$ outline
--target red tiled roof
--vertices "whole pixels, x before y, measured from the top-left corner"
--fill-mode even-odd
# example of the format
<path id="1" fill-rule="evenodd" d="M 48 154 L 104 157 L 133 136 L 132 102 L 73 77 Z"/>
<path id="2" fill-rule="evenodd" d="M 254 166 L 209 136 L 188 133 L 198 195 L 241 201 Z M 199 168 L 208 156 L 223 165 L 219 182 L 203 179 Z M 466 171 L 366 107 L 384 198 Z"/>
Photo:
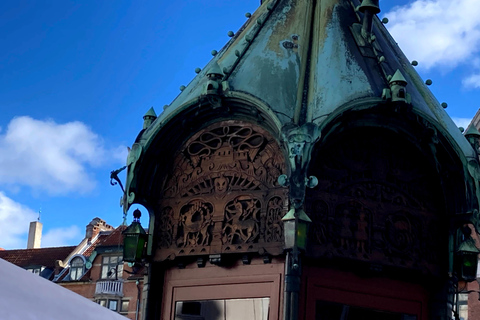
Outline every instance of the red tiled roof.
<path id="1" fill-rule="evenodd" d="M 28 249 L 0 250 L 0 258 L 1 258 L 11 263 L 24 268 L 31 266 L 36 266 L 55 267 L 55 260 L 64 260 L 77 246 L 67 246 L 65 247 L 56 247 L 46 248 Z"/>
<path id="2" fill-rule="evenodd" d="M 104 246 L 114 246 L 118 245 L 123 247 L 123 237 L 124 237 L 122 233 L 127 227 L 123 225 L 122 225 L 117 228 L 107 237 L 101 242 L 97 245 L 97 247 Z"/>
<path id="3" fill-rule="evenodd" d="M 83 255 L 88 258 L 97 247 L 108 246 L 119 246 L 119 248 L 123 248 L 123 236 L 122 232 L 128 227 L 122 225 L 110 232 L 105 234 L 100 234 L 96 241 L 85 251 Z"/>

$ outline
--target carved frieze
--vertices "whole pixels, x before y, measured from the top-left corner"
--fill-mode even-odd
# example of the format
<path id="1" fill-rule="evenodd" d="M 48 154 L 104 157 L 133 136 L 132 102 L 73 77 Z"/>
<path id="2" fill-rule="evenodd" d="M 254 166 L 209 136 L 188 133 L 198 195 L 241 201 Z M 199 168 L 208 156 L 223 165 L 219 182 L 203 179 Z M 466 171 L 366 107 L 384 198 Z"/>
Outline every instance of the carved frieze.
<path id="1" fill-rule="evenodd" d="M 161 182 L 164 187 L 159 197 L 156 213 L 155 239 L 157 248 L 155 256 L 156 260 L 172 259 L 178 256 L 242 252 L 257 252 L 275 255 L 283 252 L 283 229 L 281 219 L 287 210 L 287 188 L 278 185 L 277 177 L 285 173 L 285 164 L 283 154 L 276 141 L 269 133 L 260 128 L 250 124 L 236 121 L 227 121 L 215 124 L 200 132 L 187 141 L 173 158 L 174 170 Z"/>
<path id="2" fill-rule="evenodd" d="M 225 209 L 225 213 L 222 233 L 223 237 L 222 242 L 224 244 L 243 244 L 256 242 L 260 233 L 260 219 L 261 205 L 259 200 L 246 197 L 238 197 L 228 203 Z"/>
<path id="3" fill-rule="evenodd" d="M 367 131 L 357 131 L 355 136 L 345 136 L 341 139 L 324 146 L 318 151 L 311 174 L 316 175 L 319 179 L 319 184 L 315 189 L 307 191 L 306 208 L 313 222 L 310 236 L 311 246 L 309 254 L 315 257 L 333 257 L 362 260 L 380 264 L 396 266 L 421 270 L 426 273 L 439 273 L 442 252 L 438 252 L 446 242 L 446 223 L 441 190 L 435 167 L 431 165 L 415 146 L 387 132 L 378 133 Z"/>

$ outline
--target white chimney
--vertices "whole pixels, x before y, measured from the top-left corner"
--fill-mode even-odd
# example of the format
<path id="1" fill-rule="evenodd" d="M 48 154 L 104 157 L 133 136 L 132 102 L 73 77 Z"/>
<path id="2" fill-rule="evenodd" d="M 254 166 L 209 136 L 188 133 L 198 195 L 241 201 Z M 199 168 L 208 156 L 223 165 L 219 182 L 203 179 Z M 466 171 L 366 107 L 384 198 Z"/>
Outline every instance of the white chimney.
<path id="1" fill-rule="evenodd" d="M 28 238 L 27 249 L 31 249 L 40 248 L 42 233 L 43 224 L 38 221 L 34 221 L 30 223 L 29 233 Z"/>

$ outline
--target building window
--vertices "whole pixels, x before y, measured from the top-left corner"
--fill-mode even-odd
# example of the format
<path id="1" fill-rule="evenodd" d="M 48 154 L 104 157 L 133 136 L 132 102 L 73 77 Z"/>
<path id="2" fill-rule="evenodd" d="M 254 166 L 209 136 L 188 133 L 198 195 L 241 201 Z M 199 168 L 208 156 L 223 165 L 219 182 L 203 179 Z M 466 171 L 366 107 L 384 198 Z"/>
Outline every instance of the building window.
<path id="1" fill-rule="evenodd" d="M 126 313 L 128 312 L 129 302 L 128 300 L 122 300 L 121 303 L 121 307 L 120 312 L 122 313 Z"/>
<path id="2" fill-rule="evenodd" d="M 106 307 L 111 310 L 114 311 L 121 313 L 126 313 L 128 312 L 129 300 L 108 299 L 99 299 L 98 298 L 97 303 L 104 307 Z"/>
<path id="3" fill-rule="evenodd" d="M 35 267 L 31 268 L 27 268 L 26 270 L 38 275 L 41 275 L 39 274 L 43 271 L 44 267 Z"/>
<path id="4" fill-rule="evenodd" d="M 458 296 L 458 313 L 460 320 L 468 320 L 468 294 L 466 293 L 460 293 Z"/>
<path id="5" fill-rule="evenodd" d="M 72 259 L 70 269 L 70 279 L 73 280 L 80 280 L 84 273 L 84 260 L 80 257 L 74 257 L 76 258 Z"/>
<path id="6" fill-rule="evenodd" d="M 108 300 L 108 308 L 113 311 L 117 311 L 118 307 L 118 300 Z"/>
<path id="7" fill-rule="evenodd" d="M 123 274 L 123 258 L 120 254 L 119 256 L 103 256 L 102 259 L 101 275 L 101 279 L 121 279 Z"/>

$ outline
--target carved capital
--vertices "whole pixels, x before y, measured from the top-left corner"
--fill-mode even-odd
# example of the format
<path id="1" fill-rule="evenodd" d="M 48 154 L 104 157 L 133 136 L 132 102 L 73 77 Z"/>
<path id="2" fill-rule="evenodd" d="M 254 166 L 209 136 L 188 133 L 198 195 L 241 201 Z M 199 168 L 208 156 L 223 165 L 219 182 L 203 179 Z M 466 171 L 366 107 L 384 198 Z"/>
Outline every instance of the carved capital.
<path id="1" fill-rule="evenodd" d="M 290 199 L 293 205 L 297 208 L 302 207 L 305 195 L 305 189 L 307 185 L 313 186 L 315 177 L 307 178 L 307 173 L 308 165 L 311 159 L 311 153 L 314 145 L 320 137 L 320 132 L 318 126 L 312 123 L 306 123 L 305 125 L 299 126 L 291 124 L 286 125 L 282 130 L 284 141 L 287 145 L 288 149 L 288 155 L 291 168 L 291 173 L 288 180 L 290 188 Z"/>

